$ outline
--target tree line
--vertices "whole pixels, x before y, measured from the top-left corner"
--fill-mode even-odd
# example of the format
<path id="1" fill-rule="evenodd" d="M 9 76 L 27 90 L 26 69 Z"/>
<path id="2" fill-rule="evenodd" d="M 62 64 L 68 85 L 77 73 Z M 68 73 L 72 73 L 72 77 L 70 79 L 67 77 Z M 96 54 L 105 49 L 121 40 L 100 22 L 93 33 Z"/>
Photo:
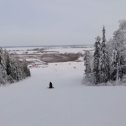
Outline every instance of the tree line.
<path id="1" fill-rule="evenodd" d="M 9 55 L 10 54 L 6 51 L 8 50 L 2 50 L 4 49 L 0 48 L 0 84 L 13 83 L 19 81 L 23 79 L 25 79 L 25 78 L 30 76 L 30 71 L 25 60 L 24 61 L 20 61 L 17 59 Z"/>
<path id="2" fill-rule="evenodd" d="M 123 78 L 126 74 L 126 21 L 124 20 L 119 22 L 119 28 L 113 33 L 113 37 L 108 41 L 106 39 L 106 31 L 104 26 L 102 32 L 102 37 L 98 36 L 96 39 L 94 46 L 94 51 L 92 55 L 90 51 L 86 51 L 85 54 L 84 60 L 85 64 L 85 79 L 95 84 L 95 85 L 112 81 L 123 80 Z"/>

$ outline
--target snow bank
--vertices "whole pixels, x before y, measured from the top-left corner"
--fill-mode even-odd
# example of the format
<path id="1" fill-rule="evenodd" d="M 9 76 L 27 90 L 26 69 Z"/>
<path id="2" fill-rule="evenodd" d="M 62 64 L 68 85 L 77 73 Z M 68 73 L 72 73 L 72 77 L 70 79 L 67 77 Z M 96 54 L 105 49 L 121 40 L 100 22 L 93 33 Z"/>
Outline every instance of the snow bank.
<path id="1" fill-rule="evenodd" d="M 125 110 L 126 102 L 126 87 L 85 87 L 81 82 L 83 77 L 84 67 L 83 62 L 69 62 L 67 63 L 57 63 L 49 64 L 48 68 L 31 69 L 32 77 L 15 84 L 5 87 L 0 87 L 0 97 L 1 101 L 0 106 L 0 125 L 3 126 L 126 126 L 125 116 L 126 118 L 126 108 Z M 51 80 L 55 88 L 50 90 L 47 87 Z"/>

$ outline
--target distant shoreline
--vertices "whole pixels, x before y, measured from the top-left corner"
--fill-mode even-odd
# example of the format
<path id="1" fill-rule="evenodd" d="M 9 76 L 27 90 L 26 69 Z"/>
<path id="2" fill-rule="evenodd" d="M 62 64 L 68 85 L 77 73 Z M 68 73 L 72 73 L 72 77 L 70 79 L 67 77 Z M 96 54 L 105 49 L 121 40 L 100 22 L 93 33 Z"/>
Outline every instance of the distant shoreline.
<path id="1" fill-rule="evenodd" d="M 35 47 L 36 48 L 40 47 L 45 48 L 60 48 L 58 47 L 65 48 L 84 48 L 93 47 L 93 45 L 31 45 L 27 46 L 0 46 L 3 48 L 25 48 L 30 47 L 31 48 Z"/>

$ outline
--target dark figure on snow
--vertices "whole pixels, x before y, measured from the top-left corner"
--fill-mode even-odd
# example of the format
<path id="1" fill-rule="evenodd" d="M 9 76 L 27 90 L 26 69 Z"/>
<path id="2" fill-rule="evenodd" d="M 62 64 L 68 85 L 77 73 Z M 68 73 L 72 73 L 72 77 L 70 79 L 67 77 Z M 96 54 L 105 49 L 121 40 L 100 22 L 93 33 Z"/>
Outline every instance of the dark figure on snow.
<path id="1" fill-rule="evenodd" d="M 50 88 L 54 88 L 52 82 L 49 83 L 49 88 L 52 89 Z"/>

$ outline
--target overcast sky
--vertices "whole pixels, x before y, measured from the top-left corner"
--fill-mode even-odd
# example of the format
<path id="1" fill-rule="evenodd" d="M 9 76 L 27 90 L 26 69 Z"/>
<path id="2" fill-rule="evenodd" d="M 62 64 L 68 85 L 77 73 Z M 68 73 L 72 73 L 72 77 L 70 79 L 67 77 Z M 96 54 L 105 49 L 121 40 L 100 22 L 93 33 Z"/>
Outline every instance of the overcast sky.
<path id="1" fill-rule="evenodd" d="M 57 45 L 70 44 L 93 44 L 97 35 L 101 35 L 102 26 L 105 25 L 107 34 L 107 40 L 111 37 L 114 30 L 118 29 L 118 21 L 122 19 L 126 19 L 126 0 L 0 0 L 0 46 L 6 45 L 10 46 L 11 45 L 48 45 L 53 44 Z"/>

